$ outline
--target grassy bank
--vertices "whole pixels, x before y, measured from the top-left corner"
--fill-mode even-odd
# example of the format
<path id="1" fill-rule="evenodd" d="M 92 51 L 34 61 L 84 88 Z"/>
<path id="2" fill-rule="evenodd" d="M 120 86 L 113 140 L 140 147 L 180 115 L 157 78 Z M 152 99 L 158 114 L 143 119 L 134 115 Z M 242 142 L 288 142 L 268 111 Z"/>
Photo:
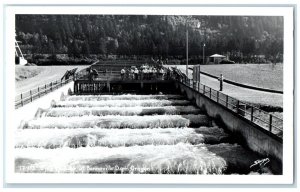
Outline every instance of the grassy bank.
<path id="1" fill-rule="evenodd" d="M 226 64 L 220 65 L 205 65 L 201 66 L 201 71 L 217 76 L 221 74 L 227 79 L 240 83 L 259 87 L 272 89 L 279 90 L 283 90 L 283 64 L 275 64 L 277 65 L 269 64 Z"/>

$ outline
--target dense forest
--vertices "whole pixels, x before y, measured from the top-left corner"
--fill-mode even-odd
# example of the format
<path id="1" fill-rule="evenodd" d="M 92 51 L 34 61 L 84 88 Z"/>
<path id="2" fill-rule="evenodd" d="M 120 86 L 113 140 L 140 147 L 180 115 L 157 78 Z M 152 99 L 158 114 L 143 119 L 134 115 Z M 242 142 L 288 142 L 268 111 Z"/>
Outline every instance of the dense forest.
<path id="1" fill-rule="evenodd" d="M 252 59 L 258 58 L 258 55 L 265 57 L 263 62 L 272 61 L 281 62 L 283 55 L 283 17 L 251 16 L 169 16 L 147 15 L 16 15 L 16 30 L 17 40 L 21 41 L 21 48 L 25 54 L 30 55 L 48 54 L 53 55 L 66 54 L 70 57 L 91 57 L 106 58 L 110 55 L 116 55 L 124 57 L 136 56 L 184 59 L 186 46 L 186 31 L 188 31 L 189 37 L 189 54 L 191 58 L 196 58 L 201 59 L 202 55 L 203 44 L 205 43 L 205 54 L 209 55 L 217 53 L 227 55 L 233 60 L 237 62 L 258 62 Z"/>

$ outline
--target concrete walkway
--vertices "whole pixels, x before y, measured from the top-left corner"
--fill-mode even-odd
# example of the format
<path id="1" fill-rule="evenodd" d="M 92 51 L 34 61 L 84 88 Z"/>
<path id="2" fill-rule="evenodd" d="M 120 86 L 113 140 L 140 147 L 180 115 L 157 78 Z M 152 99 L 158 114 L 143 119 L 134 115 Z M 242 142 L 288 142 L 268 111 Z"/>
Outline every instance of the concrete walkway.
<path id="1" fill-rule="evenodd" d="M 60 98 L 62 94 L 67 95 L 69 89 L 73 90 L 74 83 L 73 81 L 61 87 L 56 90 L 45 95 L 38 99 L 34 100 L 34 101 L 23 106 L 15 110 L 13 115 L 11 116 L 14 118 L 13 121 L 9 121 L 10 124 L 14 122 L 14 126 L 9 126 L 17 128 L 20 125 L 21 121 L 25 121 L 28 120 L 33 119 L 36 113 L 39 108 L 46 109 L 50 108 L 52 100 L 57 101 L 55 102 L 60 101 Z"/>
<path id="2" fill-rule="evenodd" d="M 283 107 L 283 94 L 272 93 L 245 88 L 226 83 L 224 81 L 223 87 L 223 91 L 221 92 L 237 99 L 241 101 L 247 102 L 255 104 L 268 105 L 279 107 Z M 202 84 L 206 85 L 216 90 L 219 90 L 219 82 L 218 80 L 205 75 L 201 74 L 200 80 Z M 193 71 L 189 69 L 189 78 L 192 78 L 192 75 Z M 185 73 L 185 69 L 181 68 L 177 68 L 179 69 L 184 73 Z"/>
<path id="3" fill-rule="evenodd" d="M 57 80 L 60 80 L 67 70 L 72 70 L 70 69 L 78 68 L 77 71 L 79 71 L 89 66 L 87 65 L 70 65 L 66 66 L 34 66 L 32 67 L 37 68 L 39 67 L 43 69 L 42 72 L 35 76 L 21 81 L 16 81 L 15 87 L 16 89 L 16 95 L 18 95 L 22 93 L 30 91 L 32 89 L 37 89 L 38 86 L 44 86 L 44 85 Z M 16 66 L 20 68 L 22 67 L 25 68 L 25 67 L 29 68 L 32 66 Z"/>
<path id="4" fill-rule="evenodd" d="M 223 89 L 222 93 L 226 94 L 239 100 L 251 103 L 258 104 L 268 105 L 277 106 L 283 107 L 283 96 L 282 94 L 259 91 L 251 89 L 241 87 L 226 83 L 223 83 Z M 203 75 L 201 75 L 201 83 L 206 85 L 216 90 L 219 90 L 219 81 L 213 78 Z"/>

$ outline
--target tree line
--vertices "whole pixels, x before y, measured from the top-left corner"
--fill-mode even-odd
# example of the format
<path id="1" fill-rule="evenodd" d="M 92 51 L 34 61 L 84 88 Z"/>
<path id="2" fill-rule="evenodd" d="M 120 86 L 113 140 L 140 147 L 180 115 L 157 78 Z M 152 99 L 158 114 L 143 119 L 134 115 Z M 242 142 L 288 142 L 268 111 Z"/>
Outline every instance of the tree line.
<path id="1" fill-rule="evenodd" d="M 237 60 L 243 58 L 254 58 L 259 55 L 265 55 L 268 60 L 276 59 L 282 60 L 283 50 L 283 17 L 271 16 L 183 16 L 138 15 L 16 15 L 16 28 L 17 40 L 22 41 L 21 48 L 25 54 L 67 54 L 72 57 L 88 57 L 93 54 L 105 56 L 110 55 L 135 56 L 148 55 L 166 58 L 177 58 L 181 59 L 185 57 L 186 41 L 186 31 L 188 31 L 189 39 L 189 55 L 196 58 L 202 56 L 203 45 L 205 42 L 205 54 L 209 55 L 217 53 L 229 55 L 233 59 Z"/>

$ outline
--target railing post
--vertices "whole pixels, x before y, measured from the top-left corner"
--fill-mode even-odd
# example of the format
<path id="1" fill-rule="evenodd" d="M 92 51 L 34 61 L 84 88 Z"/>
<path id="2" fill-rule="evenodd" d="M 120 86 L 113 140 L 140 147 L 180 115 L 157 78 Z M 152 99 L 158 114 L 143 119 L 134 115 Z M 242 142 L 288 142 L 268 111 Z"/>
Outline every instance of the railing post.
<path id="1" fill-rule="evenodd" d="M 78 84 L 74 83 L 74 94 L 78 93 L 77 92 L 77 85 Z"/>
<path id="2" fill-rule="evenodd" d="M 47 93 L 46 90 L 46 83 L 45 85 L 45 92 L 44 90 L 45 94 Z"/>
<path id="3" fill-rule="evenodd" d="M 38 96 L 40 99 L 40 90 L 38 85 Z"/>
<path id="4" fill-rule="evenodd" d="M 251 121 L 252 123 L 254 118 L 253 117 L 254 109 L 252 105 L 251 107 Z"/>
<path id="5" fill-rule="evenodd" d="M 272 114 L 270 114 L 269 121 L 269 131 L 272 132 Z"/>
<path id="6" fill-rule="evenodd" d="M 198 83 L 198 90 L 199 94 L 201 90 L 200 87 L 201 89 L 201 85 L 199 81 Z"/>
<path id="7" fill-rule="evenodd" d="M 226 95 L 226 108 L 228 108 L 228 95 Z"/>
<path id="8" fill-rule="evenodd" d="M 237 114 L 239 111 L 239 100 L 237 100 L 236 109 Z"/>
<path id="9" fill-rule="evenodd" d="M 23 94 L 21 93 L 20 97 L 21 95 L 21 106 L 23 106 Z"/>
<path id="10" fill-rule="evenodd" d="M 209 98 L 211 98 L 211 89 L 210 87 Z"/>
<path id="11" fill-rule="evenodd" d="M 219 103 L 219 91 L 217 91 L 217 103 Z"/>
<path id="12" fill-rule="evenodd" d="M 205 87 L 207 86 L 203 85 L 203 93 L 205 96 Z"/>
<path id="13" fill-rule="evenodd" d="M 52 87 L 52 81 L 50 84 L 50 90 L 51 92 L 53 88 Z"/>
<path id="14" fill-rule="evenodd" d="M 32 90 L 30 90 L 30 97 L 31 103 L 33 101 L 32 94 Z"/>

